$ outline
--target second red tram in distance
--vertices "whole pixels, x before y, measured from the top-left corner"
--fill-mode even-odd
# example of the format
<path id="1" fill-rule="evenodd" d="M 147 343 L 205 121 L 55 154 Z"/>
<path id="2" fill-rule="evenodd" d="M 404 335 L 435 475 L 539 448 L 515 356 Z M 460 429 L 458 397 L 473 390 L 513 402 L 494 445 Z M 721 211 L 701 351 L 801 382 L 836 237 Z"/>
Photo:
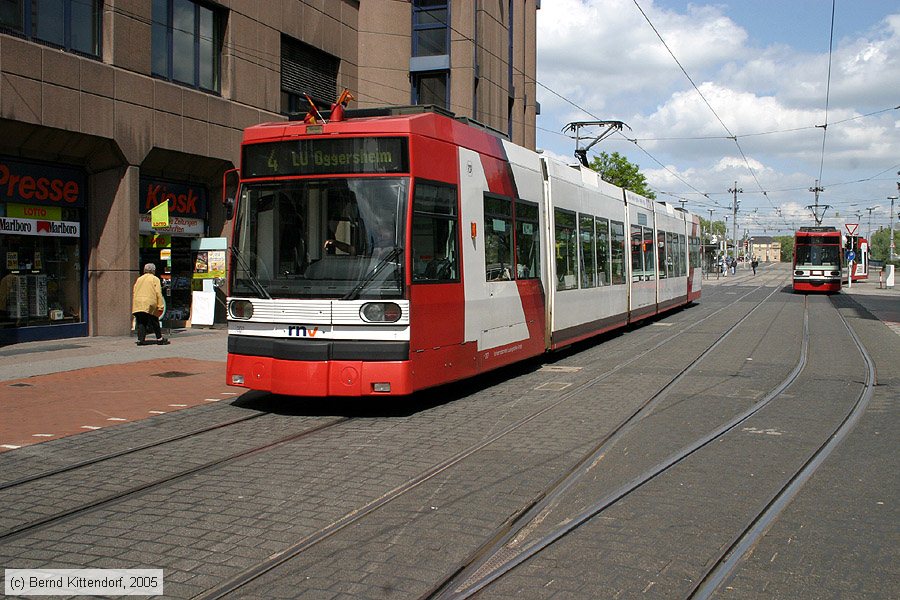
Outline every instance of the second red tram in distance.
<path id="1" fill-rule="evenodd" d="M 845 259 L 851 251 L 853 255 L 852 270 L 845 275 L 851 277 L 853 282 L 866 280 L 868 276 L 868 242 L 866 238 L 858 235 L 849 234 L 844 236 L 844 249 Z M 848 270 L 851 265 L 848 264 Z"/>
<path id="2" fill-rule="evenodd" d="M 235 205 L 229 279 L 227 384 L 295 396 L 359 396 L 404 395 L 504 366 L 697 300 L 701 290 L 699 218 L 671 205 L 650 200 L 602 181 L 595 172 L 567 165 L 511 143 L 479 125 L 425 106 L 349 111 L 340 119 L 324 123 L 284 122 L 253 126 L 244 132 L 239 194 Z"/>
<path id="3" fill-rule="evenodd" d="M 801 292 L 840 292 L 842 283 L 843 259 L 842 237 L 840 231 L 832 227 L 802 227 L 795 235 L 793 258 L 793 290 Z"/>

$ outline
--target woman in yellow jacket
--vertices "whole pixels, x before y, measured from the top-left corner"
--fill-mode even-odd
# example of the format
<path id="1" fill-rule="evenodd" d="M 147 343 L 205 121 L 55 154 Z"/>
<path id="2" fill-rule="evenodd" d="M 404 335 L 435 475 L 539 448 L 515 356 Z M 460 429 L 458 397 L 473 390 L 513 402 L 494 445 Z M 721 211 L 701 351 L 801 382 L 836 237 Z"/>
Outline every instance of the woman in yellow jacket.
<path id="1" fill-rule="evenodd" d="M 136 320 L 137 344 L 144 345 L 147 332 L 151 329 L 155 334 L 158 344 L 167 344 L 168 340 L 162 337 L 159 319 L 162 315 L 164 310 L 164 301 L 160 281 L 155 275 L 156 269 L 155 264 L 147 263 L 143 269 L 143 275 L 138 278 L 134 285 L 133 292 L 133 314 Z"/>

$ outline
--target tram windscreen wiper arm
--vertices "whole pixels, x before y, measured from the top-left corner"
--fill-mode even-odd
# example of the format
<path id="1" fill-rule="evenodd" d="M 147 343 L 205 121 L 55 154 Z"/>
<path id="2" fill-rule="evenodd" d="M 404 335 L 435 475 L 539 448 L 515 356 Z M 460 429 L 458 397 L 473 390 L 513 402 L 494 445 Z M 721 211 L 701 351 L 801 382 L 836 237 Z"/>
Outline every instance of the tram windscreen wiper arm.
<path id="1" fill-rule="evenodd" d="M 399 256 L 403 249 L 399 246 L 395 246 L 392 250 L 379 261 L 374 268 L 370 270 L 352 290 L 341 299 L 343 300 L 350 300 L 357 299 L 361 292 L 388 263 Z"/>
<path id="2" fill-rule="evenodd" d="M 252 269 L 235 246 L 231 246 L 230 248 L 233 254 L 238 260 L 241 266 L 245 269 L 248 279 L 257 293 L 262 297 L 267 299 L 271 299 L 270 295 L 255 275 L 254 271 Z"/>

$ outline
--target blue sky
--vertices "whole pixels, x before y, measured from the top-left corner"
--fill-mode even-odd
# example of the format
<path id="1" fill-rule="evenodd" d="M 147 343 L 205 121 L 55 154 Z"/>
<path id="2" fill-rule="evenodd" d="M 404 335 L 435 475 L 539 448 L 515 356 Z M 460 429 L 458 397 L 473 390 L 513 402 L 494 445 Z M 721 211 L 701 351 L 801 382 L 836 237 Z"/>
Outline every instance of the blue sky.
<path id="1" fill-rule="evenodd" d="M 568 121 L 595 119 L 624 120 L 632 129 L 603 141 L 593 149 L 625 154 L 642 169 L 659 198 L 674 203 L 687 199 L 687 207 L 707 218 L 711 208 L 717 221 L 730 214 L 731 196 L 726 191 L 736 183 L 741 189 L 738 225 L 752 235 L 785 233 L 813 222 L 808 208 L 816 199 L 809 190 L 821 173 L 819 204 L 830 204 L 824 224 L 839 226 L 863 216 L 863 230 L 867 229 L 870 206 L 874 226 L 889 226 L 889 195 L 896 195 L 900 165 L 900 77 L 900 4 L 871 0 L 837 0 L 827 121 L 825 110 L 832 3 L 827 0 L 748 0 L 715 3 L 649 0 L 547 0 L 538 13 L 538 99 L 543 110 L 538 118 L 538 148 L 569 161 L 575 144 L 560 131 Z M 641 8 L 701 92 L 695 90 L 644 17 Z"/>

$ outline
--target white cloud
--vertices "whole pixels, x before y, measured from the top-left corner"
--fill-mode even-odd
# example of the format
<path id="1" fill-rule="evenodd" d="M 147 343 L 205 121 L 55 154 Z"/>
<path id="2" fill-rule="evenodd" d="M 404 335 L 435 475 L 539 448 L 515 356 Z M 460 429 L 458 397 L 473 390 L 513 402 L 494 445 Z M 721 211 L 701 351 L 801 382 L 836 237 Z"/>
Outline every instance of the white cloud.
<path id="1" fill-rule="evenodd" d="M 708 207 L 731 205 L 724 192 L 737 181 L 745 191 L 742 198 L 748 224 L 811 219 L 806 206 L 815 200 L 809 190 L 821 172 L 825 190 L 820 201 L 845 214 L 857 199 L 882 197 L 896 191 L 892 177 L 900 166 L 900 122 L 897 111 L 864 116 L 900 104 L 900 14 L 889 15 L 869 31 L 835 40 L 826 133 L 820 126 L 825 123 L 825 87 L 829 54 L 797 51 L 785 42 L 756 49 L 744 28 L 724 15 L 721 6 L 692 4 L 682 12 L 663 9 L 650 0 L 639 3 L 728 129 L 739 138 L 739 148 L 680 70 L 631 0 L 553 0 L 543 3 L 538 15 L 538 80 L 571 103 L 539 87 L 542 114 L 537 126 L 558 132 L 567 121 L 591 119 L 572 102 L 601 119 L 620 119 L 632 127 L 626 137 L 639 139 L 640 146 L 654 158 L 615 135 L 593 149 L 620 152 L 639 165 L 653 188 L 697 199 L 696 211 L 703 215 Z M 574 142 L 561 135 L 540 132 L 537 145 L 571 163 Z M 697 190 L 711 194 L 706 199 Z"/>

